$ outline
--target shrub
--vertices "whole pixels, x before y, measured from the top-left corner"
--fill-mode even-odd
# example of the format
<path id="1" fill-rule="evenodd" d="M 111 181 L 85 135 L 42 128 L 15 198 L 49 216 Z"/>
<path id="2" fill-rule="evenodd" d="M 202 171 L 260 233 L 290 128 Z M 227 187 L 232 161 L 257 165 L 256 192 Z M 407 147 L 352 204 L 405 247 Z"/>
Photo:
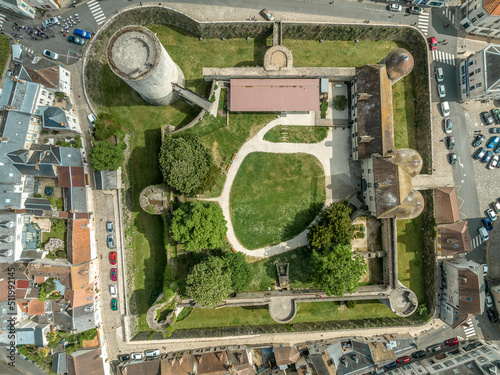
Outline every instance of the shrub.
<path id="1" fill-rule="evenodd" d="M 346 96 L 342 95 L 338 95 L 334 97 L 333 102 L 333 108 L 339 111 L 344 111 L 347 107 L 347 100 Z"/>

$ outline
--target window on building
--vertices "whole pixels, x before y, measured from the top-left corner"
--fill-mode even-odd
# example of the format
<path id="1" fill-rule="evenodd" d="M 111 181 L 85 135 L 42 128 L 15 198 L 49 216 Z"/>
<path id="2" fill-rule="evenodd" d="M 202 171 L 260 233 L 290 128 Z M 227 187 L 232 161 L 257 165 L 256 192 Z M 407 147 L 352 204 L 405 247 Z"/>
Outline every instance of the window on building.
<path id="1" fill-rule="evenodd" d="M 481 72 L 481 68 L 478 68 L 478 70 L 477 68 L 475 72 L 477 73 Z"/>
<path id="2" fill-rule="evenodd" d="M 473 70 L 470 74 L 469 72 L 469 77 L 472 77 L 474 75 L 474 71 Z"/>
<path id="3" fill-rule="evenodd" d="M 482 12 L 478 14 L 477 17 L 480 18 L 484 16 L 484 12 Z"/>
<path id="4" fill-rule="evenodd" d="M 467 301 L 471 301 L 471 298 L 469 297 L 466 298 Z"/>
<path id="5" fill-rule="evenodd" d="M 474 84 L 473 86 L 470 87 L 471 90 L 474 90 L 475 88 Z"/>
<path id="6" fill-rule="evenodd" d="M 475 23 L 477 20 L 477 18 L 475 17 L 471 19 L 471 22 Z"/>
<path id="7" fill-rule="evenodd" d="M 478 88 L 482 86 L 482 83 L 480 82 L 476 84 L 476 88 L 477 86 Z"/>
<path id="8" fill-rule="evenodd" d="M 368 173 L 371 173 L 371 169 L 368 169 Z"/>

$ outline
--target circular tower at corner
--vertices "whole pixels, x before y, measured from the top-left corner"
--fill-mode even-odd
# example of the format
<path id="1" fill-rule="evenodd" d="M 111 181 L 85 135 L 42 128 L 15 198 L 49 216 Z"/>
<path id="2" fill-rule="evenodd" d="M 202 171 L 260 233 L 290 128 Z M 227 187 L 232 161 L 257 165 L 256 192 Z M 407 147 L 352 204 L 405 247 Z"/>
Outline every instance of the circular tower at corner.
<path id="1" fill-rule="evenodd" d="M 107 60 L 112 71 L 136 91 L 140 94 L 143 99 L 150 104 L 159 106 L 168 105 L 177 100 L 179 94 L 172 89 L 172 83 L 184 86 L 184 76 L 181 69 L 174 63 L 154 33 L 144 27 L 136 25 L 131 25 L 118 30 L 111 38 L 107 48 Z"/>

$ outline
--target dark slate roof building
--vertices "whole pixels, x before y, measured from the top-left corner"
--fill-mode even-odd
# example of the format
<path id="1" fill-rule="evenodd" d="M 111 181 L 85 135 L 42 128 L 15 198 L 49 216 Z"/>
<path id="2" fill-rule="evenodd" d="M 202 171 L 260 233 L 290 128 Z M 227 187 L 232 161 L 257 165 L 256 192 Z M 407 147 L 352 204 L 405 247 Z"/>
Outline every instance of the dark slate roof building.
<path id="1" fill-rule="evenodd" d="M 115 190 L 121 188 L 121 168 L 117 168 L 119 169 L 115 171 L 100 171 L 94 170 L 95 189 L 99 190 Z"/>
<path id="2" fill-rule="evenodd" d="M 46 107 L 41 107 L 37 110 L 36 114 L 42 117 L 43 128 L 52 130 L 63 131 L 71 131 L 81 133 L 81 130 L 76 117 L 58 107 L 48 106 L 44 106 Z"/>
<path id="3" fill-rule="evenodd" d="M 52 369 L 52 371 L 57 374 L 66 374 L 68 370 L 68 357 L 66 353 L 62 352 L 57 352 L 53 354 Z"/>

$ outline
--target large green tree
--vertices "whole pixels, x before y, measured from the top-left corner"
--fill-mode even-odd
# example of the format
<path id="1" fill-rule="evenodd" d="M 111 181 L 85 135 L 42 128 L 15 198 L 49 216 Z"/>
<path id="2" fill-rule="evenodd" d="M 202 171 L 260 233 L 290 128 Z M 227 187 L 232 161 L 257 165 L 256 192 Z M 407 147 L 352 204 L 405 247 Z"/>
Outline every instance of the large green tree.
<path id="1" fill-rule="evenodd" d="M 105 141 L 98 141 L 94 146 L 89 153 L 89 159 L 94 169 L 101 171 L 108 170 L 113 171 L 118 169 L 122 164 L 124 160 L 124 154 L 123 150 Z"/>
<path id="2" fill-rule="evenodd" d="M 307 237 L 310 244 L 313 248 L 318 249 L 330 247 L 339 244 L 350 244 L 354 233 L 354 227 L 351 222 L 350 215 L 352 210 L 342 202 L 332 203 L 332 204 L 322 211 L 320 212 L 318 220 L 309 227 L 309 231 Z"/>
<path id="3" fill-rule="evenodd" d="M 94 120 L 95 128 L 95 136 L 97 139 L 104 140 L 109 138 L 115 135 L 121 128 L 120 124 L 117 121 L 111 114 L 105 113 L 99 113 L 95 121 Z"/>
<path id="4" fill-rule="evenodd" d="M 174 240 L 183 243 L 186 249 L 192 251 L 204 249 L 216 249 L 223 241 L 227 233 L 226 221 L 219 205 L 215 203 L 207 202 L 194 201 L 185 204 L 173 212 L 170 227 L 170 232 Z"/>
<path id="5" fill-rule="evenodd" d="M 174 189 L 182 193 L 193 193 L 204 183 L 213 163 L 213 158 L 210 152 L 201 142 L 197 136 L 184 136 L 174 137 L 166 135 L 161 147 L 159 158 L 160 167 L 165 181 Z"/>
<path id="6" fill-rule="evenodd" d="M 186 290 L 188 295 L 197 303 L 203 307 L 215 307 L 221 303 L 224 299 L 228 298 L 232 288 L 231 284 L 231 273 L 227 267 L 226 261 L 222 258 L 215 256 L 211 256 L 200 263 L 196 264 L 191 270 L 187 277 L 186 284 Z"/>
<path id="7" fill-rule="evenodd" d="M 334 295 L 339 297 L 343 296 L 345 292 L 351 293 L 358 289 L 360 277 L 366 272 L 367 266 L 365 261 L 361 255 L 353 256 L 350 245 L 337 245 L 321 250 L 313 250 L 311 258 L 312 274 L 312 279 L 314 284 L 330 296 Z"/>
<path id="8" fill-rule="evenodd" d="M 235 253 L 230 252 L 224 257 L 226 262 L 226 266 L 229 270 L 231 272 L 232 288 L 233 291 L 240 292 L 246 289 L 251 282 L 253 277 L 253 273 L 252 269 L 250 265 L 246 260 L 244 254 L 239 252 Z"/>

